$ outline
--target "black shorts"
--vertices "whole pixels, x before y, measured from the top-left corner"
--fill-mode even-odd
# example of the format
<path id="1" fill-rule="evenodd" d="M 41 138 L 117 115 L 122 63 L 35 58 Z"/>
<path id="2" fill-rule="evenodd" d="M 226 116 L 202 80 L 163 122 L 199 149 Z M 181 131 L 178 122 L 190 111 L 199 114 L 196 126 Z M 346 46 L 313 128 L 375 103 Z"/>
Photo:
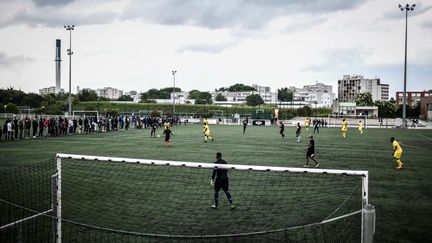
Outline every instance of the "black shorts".
<path id="1" fill-rule="evenodd" d="M 219 193 L 220 189 L 225 190 L 223 191 L 228 191 L 229 189 L 229 182 L 228 178 L 224 178 L 219 180 L 217 178 L 214 185 L 214 188 L 217 193 L 218 191 Z"/>
<path id="2" fill-rule="evenodd" d="M 311 157 L 311 158 L 315 157 L 315 154 L 313 152 L 309 152 L 309 150 L 306 155 L 306 158 Z"/>

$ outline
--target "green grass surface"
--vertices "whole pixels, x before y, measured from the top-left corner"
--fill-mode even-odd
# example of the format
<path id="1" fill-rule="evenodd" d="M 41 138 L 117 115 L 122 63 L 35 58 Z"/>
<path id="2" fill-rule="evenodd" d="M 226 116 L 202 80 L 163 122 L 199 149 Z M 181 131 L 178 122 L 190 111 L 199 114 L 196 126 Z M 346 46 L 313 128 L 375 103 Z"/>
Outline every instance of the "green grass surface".
<path id="1" fill-rule="evenodd" d="M 432 184 L 431 180 L 432 170 L 431 158 L 432 152 L 432 131 L 426 130 L 368 129 L 360 136 L 355 129 L 349 129 L 347 139 L 341 139 L 339 129 L 320 129 L 320 134 L 315 134 L 316 154 L 321 168 L 336 169 L 369 170 L 369 201 L 376 207 L 376 242 L 430 242 L 432 238 L 431 222 L 432 216 Z M 4 168 L 31 164 L 54 157 L 56 153 L 68 153 L 92 155 L 204 162 L 213 162 L 216 152 L 220 151 L 230 164 L 245 164 L 296 167 L 301 167 L 304 163 L 308 132 L 303 129 L 302 143 L 295 143 L 294 128 L 285 129 L 286 138 L 281 138 L 276 127 L 248 127 L 246 134 L 242 134 L 241 126 L 211 126 L 215 142 L 203 143 L 202 126 L 192 125 L 173 128 L 172 148 L 165 148 L 163 138 L 150 139 L 149 130 L 122 131 L 102 134 L 69 136 L 42 139 L 0 142 L 0 168 Z M 391 155 L 391 135 L 401 142 L 404 153 L 402 160 L 406 166 L 405 170 L 397 171 Z M 224 195 L 220 195 L 221 200 L 225 200 Z"/>

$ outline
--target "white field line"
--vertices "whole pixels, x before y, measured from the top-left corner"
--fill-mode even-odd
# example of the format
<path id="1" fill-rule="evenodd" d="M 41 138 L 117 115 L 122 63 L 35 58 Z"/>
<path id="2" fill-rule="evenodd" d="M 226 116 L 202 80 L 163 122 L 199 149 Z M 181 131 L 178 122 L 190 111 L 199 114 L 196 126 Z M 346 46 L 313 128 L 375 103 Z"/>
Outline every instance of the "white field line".
<path id="1" fill-rule="evenodd" d="M 419 147 L 411 146 L 407 144 L 403 143 L 403 141 L 400 141 L 400 145 L 401 144 L 405 147 L 407 147 L 417 149 L 422 149 Z"/>
<path id="2" fill-rule="evenodd" d="M 432 138 L 426 136 L 418 133 L 416 134 L 418 135 L 425 138 L 429 140 L 432 140 Z"/>

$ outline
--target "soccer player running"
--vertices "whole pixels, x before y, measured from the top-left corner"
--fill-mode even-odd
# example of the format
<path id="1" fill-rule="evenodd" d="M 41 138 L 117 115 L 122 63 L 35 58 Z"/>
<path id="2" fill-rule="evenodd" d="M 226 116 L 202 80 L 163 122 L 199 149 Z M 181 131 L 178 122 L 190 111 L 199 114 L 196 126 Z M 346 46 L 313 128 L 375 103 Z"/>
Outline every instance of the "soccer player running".
<path id="1" fill-rule="evenodd" d="M 393 147 L 393 151 L 392 153 L 395 161 L 397 165 L 396 169 L 398 169 L 398 170 L 403 168 L 404 164 L 401 160 L 401 158 L 403 151 L 398 141 L 393 137 L 391 137 L 391 142 Z"/>
<path id="2" fill-rule="evenodd" d="M 246 119 L 244 120 L 243 121 L 243 133 L 244 135 L 247 127 L 247 123 L 248 123 Z"/>
<path id="3" fill-rule="evenodd" d="M 306 165 L 305 163 L 304 167 L 309 167 L 309 159 L 310 159 L 315 162 L 315 167 L 318 167 L 319 165 L 319 161 L 318 163 L 316 159 L 315 161 L 315 152 L 313 136 L 312 134 L 308 136 L 310 140 L 307 148 L 306 157 Z"/>
<path id="4" fill-rule="evenodd" d="M 297 124 L 296 134 L 297 142 L 298 144 L 301 140 L 301 135 L 300 137 L 301 131 L 301 126 L 299 122 Z"/>
<path id="5" fill-rule="evenodd" d="M 309 121 L 310 123 L 309 118 L 306 118 L 304 122 L 305 124 L 306 131 L 308 131 L 309 125 Z"/>
<path id="6" fill-rule="evenodd" d="M 282 137 L 285 137 L 284 132 L 284 124 L 282 120 L 280 123 L 279 129 L 280 127 L 280 133 Z"/>
<path id="7" fill-rule="evenodd" d="M 233 200 L 231 195 L 229 191 L 229 187 L 228 170 L 226 169 L 213 169 L 213 170 L 211 178 L 211 185 L 214 186 L 214 205 L 212 205 L 212 208 L 217 209 L 219 204 L 219 192 L 221 188 L 224 191 L 227 198 L 229 202 L 231 209 L 234 209 Z M 216 160 L 215 164 L 227 164 L 227 162 L 226 161 L 222 159 L 222 155 L 219 151 L 216 154 Z"/>
<path id="8" fill-rule="evenodd" d="M 347 123 L 346 119 L 343 119 L 342 122 L 341 133 L 343 138 L 346 138 L 347 127 Z"/>
<path id="9" fill-rule="evenodd" d="M 215 140 L 212 138 L 210 129 L 208 125 L 208 122 L 204 122 L 203 132 L 204 134 L 204 142 L 208 142 L 208 139 L 212 139 L 210 140 L 213 141 Z"/>
<path id="10" fill-rule="evenodd" d="M 362 122 L 363 121 L 359 120 L 358 125 L 358 129 L 360 134 L 363 134 L 363 127 Z"/>
<path id="11" fill-rule="evenodd" d="M 165 146 L 168 147 L 170 146 L 170 139 L 171 135 L 175 135 L 174 134 L 170 129 L 168 126 L 163 132 L 164 135 L 165 133 Z"/>

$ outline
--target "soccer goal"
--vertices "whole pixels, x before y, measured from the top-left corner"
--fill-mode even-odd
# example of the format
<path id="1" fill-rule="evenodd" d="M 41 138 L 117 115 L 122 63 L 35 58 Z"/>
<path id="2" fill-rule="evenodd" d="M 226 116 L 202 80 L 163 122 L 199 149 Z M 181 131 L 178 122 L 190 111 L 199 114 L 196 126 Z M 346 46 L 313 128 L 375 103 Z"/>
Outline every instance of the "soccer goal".
<path id="1" fill-rule="evenodd" d="M 53 185 L 53 205 L 50 209 L 56 224 L 50 227 L 57 242 L 81 241 L 102 242 L 120 241 L 135 242 L 213 242 L 217 241 L 254 242 L 285 242 L 289 241 L 304 242 L 372 242 L 374 230 L 374 209 L 368 202 L 368 171 L 297 168 L 245 165 L 217 165 L 209 163 L 184 162 L 65 154 L 57 154 Z M 212 169 L 227 169 L 229 174 L 230 191 L 234 201 L 235 209 L 230 208 L 223 192 L 219 193 L 220 208 L 212 209 L 214 189 L 210 184 Z"/>
<path id="2" fill-rule="evenodd" d="M 368 117 L 365 115 L 329 115 L 328 118 L 328 122 L 329 126 L 333 127 L 337 127 L 341 126 L 343 118 L 344 120 L 345 118 L 348 124 L 348 127 L 357 127 L 359 121 L 362 121 L 364 129 L 368 127 Z"/>
<path id="3" fill-rule="evenodd" d="M 73 113 L 73 117 L 99 117 L 99 112 L 97 111 L 78 110 L 73 110 L 72 115 Z"/>

